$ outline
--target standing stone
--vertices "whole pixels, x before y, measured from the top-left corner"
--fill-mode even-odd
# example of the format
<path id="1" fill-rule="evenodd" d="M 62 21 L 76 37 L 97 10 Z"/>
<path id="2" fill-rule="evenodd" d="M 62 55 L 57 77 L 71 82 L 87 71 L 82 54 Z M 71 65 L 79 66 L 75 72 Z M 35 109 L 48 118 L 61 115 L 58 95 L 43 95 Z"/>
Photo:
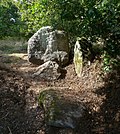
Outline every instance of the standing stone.
<path id="1" fill-rule="evenodd" d="M 91 42 L 85 38 L 83 36 L 82 38 L 78 38 L 78 40 L 76 42 L 74 49 L 74 60 L 76 75 L 77 73 L 78 77 L 81 77 L 83 65 L 87 64 L 90 65 L 93 61 L 95 57 L 93 49 L 92 45 L 93 46 Z"/>
<path id="2" fill-rule="evenodd" d="M 81 49 L 80 47 L 81 50 L 84 63 L 88 63 L 89 65 L 89 62 L 93 62 L 94 58 L 94 52 L 92 47 L 92 43 L 87 39 L 83 37 L 81 38 L 79 38 L 78 41 L 80 45 Z"/>
<path id="3" fill-rule="evenodd" d="M 45 26 L 47 27 L 43 27 L 40 29 L 29 39 L 28 44 L 28 59 L 31 63 L 40 65 L 44 63 L 45 62 L 50 60 L 55 61 L 61 66 L 63 66 L 67 64 L 69 60 L 69 44 L 67 36 L 64 31 L 55 30 L 51 27 L 49 26 Z"/>
<path id="4" fill-rule="evenodd" d="M 83 59 L 82 54 L 81 47 L 79 43 L 79 41 L 77 41 L 74 48 L 74 59 L 75 71 L 78 77 L 81 77 L 83 65 Z"/>

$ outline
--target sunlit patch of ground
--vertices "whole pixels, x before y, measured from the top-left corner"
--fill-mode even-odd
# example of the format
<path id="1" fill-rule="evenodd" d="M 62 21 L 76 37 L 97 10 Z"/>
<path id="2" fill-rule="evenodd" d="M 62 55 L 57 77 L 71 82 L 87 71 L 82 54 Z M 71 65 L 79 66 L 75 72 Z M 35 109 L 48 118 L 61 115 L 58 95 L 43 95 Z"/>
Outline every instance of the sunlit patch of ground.
<path id="1" fill-rule="evenodd" d="M 28 57 L 26 53 L 13 53 L 11 54 L 0 54 L 0 62 L 5 64 L 12 68 L 13 69 L 14 69 L 21 72 L 22 73 L 30 73 L 31 71 L 31 73 L 35 70 L 36 66 L 28 62 Z"/>

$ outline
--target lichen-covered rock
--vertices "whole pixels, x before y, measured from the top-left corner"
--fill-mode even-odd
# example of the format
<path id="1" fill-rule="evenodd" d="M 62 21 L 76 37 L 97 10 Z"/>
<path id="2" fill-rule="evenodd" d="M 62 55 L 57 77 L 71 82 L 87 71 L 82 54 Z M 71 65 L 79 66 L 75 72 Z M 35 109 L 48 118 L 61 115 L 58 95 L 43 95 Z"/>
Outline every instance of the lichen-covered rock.
<path id="1" fill-rule="evenodd" d="M 91 42 L 89 41 L 85 38 L 78 38 L 78 40 L 76 42 L 74 49 L 74 58 L 75 70 L 78 77 L 81 77 L 83 65 L 87 63 L 89 66 L 90 64 L 94 59 L 94 53 L 93 51 Z"/>
<path id="2" fill-rule="evenodd" d="M 59 66 L 56 62 L 52 61 L 48 61 L 38 67 L 36 70 L 36 71 L 33 75 L 33 77 L 38 77 L 43 79 L 46 80 L 50 81 L 58 79 L 61 75 L 61 73 L 63 69 L 59 67 Z"/>
<path id="3" fill-rule="evenodd" d="M 28 44 L 28 60 L 34 64 L 36 64 L 40 65 L 49 60 L 56 61 L 60 66 L 65 65 L 68 63 L 69 59 L 69 44 L 67 36 L 64 31 L 55 30 L 51 27 L 49 26 L 45 26 L 47 27 L 43 27 L 40 29 L 29 39 Z"/>
<path id="4" fill-rule="evenodd" d="M 81 50 L 81 45 L 80 47 L 79 41 L 77 41 L 74 48 L 74 59 L 75 71 L 78 77 L 81 77 L 83 65 L 83 54 Z"/>
<path id="5" fill-rule="evenodd" d="M 76 128 L 79 123 L 77 122 L 81 121 L 82 122 L 81 118 L 83 118 L 84 114 L 85 107 L 80 102 L 79 104 L 74 102 L 74 103 L 69 100 L 68 101 L 64 95 L 64 91 L 61 90 L 61 91 L 56 88 L 51 88 L 53 87 L 44 89 L 40 92 L 39 99 L 39 104 L 42 105 L 45 111 L 45 120 L 47 125 L 55 127 L 65 128 L 69 128 L 73 129 Z"/>

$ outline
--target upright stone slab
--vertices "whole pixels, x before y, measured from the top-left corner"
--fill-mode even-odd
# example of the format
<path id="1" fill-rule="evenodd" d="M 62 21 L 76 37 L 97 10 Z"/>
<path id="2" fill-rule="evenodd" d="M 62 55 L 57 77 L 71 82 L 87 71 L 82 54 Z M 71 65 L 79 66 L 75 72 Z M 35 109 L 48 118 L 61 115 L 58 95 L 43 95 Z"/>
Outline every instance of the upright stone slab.
<path id="1" fill-rule="evenodd" d="M 67 64 L 69 60 L 69 44 L 67 36 L 65 32 L 63 31 L 55 30 L 51 27 L 49 26 L 45 26 L 47 27 L 43 27 L 40 29 L 29 39 L 28 44 L 28 59 L 31 63 L 40 65 L 47 61 L 52 60 L 50 61 L 55 61 L 61 66 L 63 66 Z"/>
<path id="2" fill-rule="evenodd" d="M 78 40 L 76 42 L 74 49 L 74 60 L 76 75 L 77 73 L 78 77 L 81 77 L 82 72 L 83 64 L 85 65 L 86 64 L 90 65 L 91 61 L 92 63 L 94 59 L 95 58 L 94 53 L 92 46 L 92 43 L 88 40 L 86 38 L 82 37 L 83 38 L 78 38 Z"/>
<path id="3" fill-rule="evenodd" d="M 78 77 L 81 77 L 83 65 L 83 59 L 82 54 L 81 47 L 79 43 L 79 41 L 77 41 L 74 48 L 74 59 L 75 71 Z"/>

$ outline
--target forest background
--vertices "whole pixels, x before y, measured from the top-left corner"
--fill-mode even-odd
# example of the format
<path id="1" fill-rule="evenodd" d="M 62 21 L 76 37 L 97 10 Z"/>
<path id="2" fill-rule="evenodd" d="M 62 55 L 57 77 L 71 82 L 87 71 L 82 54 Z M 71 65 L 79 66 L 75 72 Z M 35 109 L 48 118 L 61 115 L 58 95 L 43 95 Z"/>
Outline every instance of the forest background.
<path id="1" fill-rule="evenodd" d="M 1 0 L 0 5 L 0 38 L 3 39 L 10 37 L 25 38 L 27 39 L 43 26 L 45 26 L 49 25 L 56 29 L 58 29 L 66 31 L 68 35 L 71 46 L 74 46 L 77 37 L 84 37 L 89 40 L 93 43 L 95 44 L 98 42 L 102 42 L 102 47 L 99 47 L 99 50 L 95 50 L 99 53 L 103 60 L 104 69 L 105 71 L 109 71 L 114 67 L 112 66 L 119 66 L 119 62 L 120 56 L 119 58 L 120 50 L 120 4 L 119 0 L 61 0 L 7 0 Z"/>

